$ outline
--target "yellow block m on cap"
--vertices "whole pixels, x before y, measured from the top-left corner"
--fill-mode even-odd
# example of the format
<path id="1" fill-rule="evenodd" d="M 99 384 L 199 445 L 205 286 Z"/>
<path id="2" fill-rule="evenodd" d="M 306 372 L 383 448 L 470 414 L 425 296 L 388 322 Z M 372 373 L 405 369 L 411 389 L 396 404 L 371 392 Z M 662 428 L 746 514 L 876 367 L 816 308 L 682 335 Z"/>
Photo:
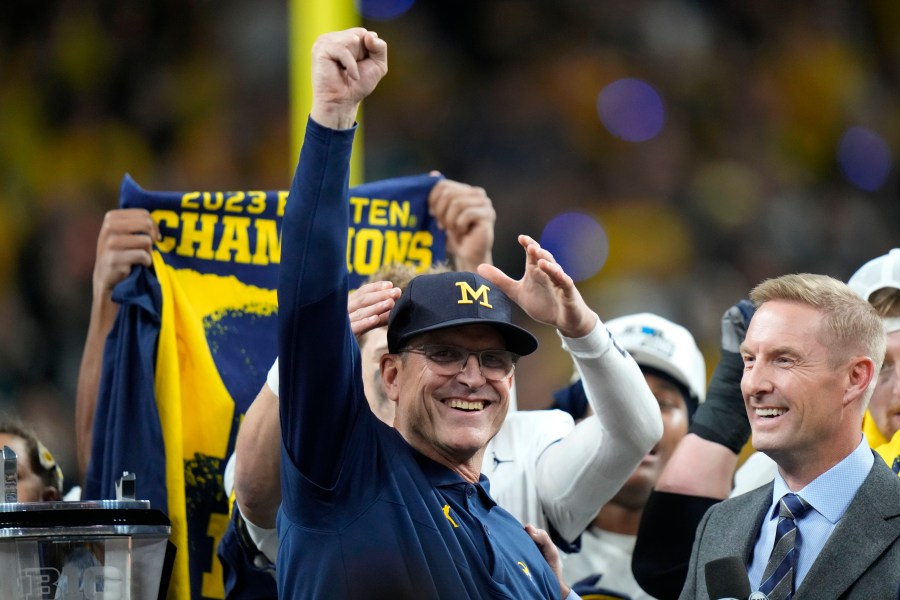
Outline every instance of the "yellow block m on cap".
<path id="1" fill-rule="evenodd" d="M 388 348 L 390 353 L 398 353 L 414 336 L 443 328 L 474 324 L 485 324 L 496 328 L 504 338 L 506 349 L 521 356 L 532 353 L 537 347 L 537 339 L 526 330 L 512 323 L 512 302 L 501 290 L 492 288 L 491 283 L 477 274 L 468 272 L 447 272 L 437 274 L 419 275 L 412 280 L 392 310 L 388 325 Z"/>

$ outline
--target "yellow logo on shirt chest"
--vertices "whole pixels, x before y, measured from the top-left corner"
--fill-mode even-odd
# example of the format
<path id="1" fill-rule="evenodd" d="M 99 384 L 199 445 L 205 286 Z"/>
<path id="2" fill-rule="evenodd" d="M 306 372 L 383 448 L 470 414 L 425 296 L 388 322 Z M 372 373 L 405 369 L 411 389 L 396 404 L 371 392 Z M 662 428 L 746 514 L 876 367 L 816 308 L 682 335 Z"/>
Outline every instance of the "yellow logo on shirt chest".
<path id="1" fill-rule="evenodd" d="M 522 570 L 526 576 L 531 577 L 531 575 L 528 566 L 522 561 L 518 561 L 517 564 Z"/>
<path id="2" fill-rule="evenodd" d="M 443 513 L 444 515 L 454 528 L 458 528 L 458 525 L 450 515 L 450 508 L 449 504 L 443 506 Z"/>

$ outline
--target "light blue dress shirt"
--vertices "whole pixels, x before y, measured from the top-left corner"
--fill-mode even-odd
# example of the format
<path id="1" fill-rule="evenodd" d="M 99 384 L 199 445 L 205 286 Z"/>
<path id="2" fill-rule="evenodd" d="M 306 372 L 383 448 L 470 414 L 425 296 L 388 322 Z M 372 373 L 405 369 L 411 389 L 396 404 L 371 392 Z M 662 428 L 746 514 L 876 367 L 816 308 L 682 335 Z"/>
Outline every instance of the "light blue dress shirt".
<path id="1" fill-rule="evenodd" d="M 798 588 L 873 466 L 875 458 L 864 437 L 851 454 L 796 493 L 813 507 L 797 524 L 801 545 L 798 563 L 795 574 L 795 589 Z M 753 552 L 748 571 L 751 589 L 758 590 L 768 559 L 773 547 L 778 519 L 778 505 L 781 498 L 791 491 L 779 473 L 775 474 L 772 502 L 760 530 Z"/>

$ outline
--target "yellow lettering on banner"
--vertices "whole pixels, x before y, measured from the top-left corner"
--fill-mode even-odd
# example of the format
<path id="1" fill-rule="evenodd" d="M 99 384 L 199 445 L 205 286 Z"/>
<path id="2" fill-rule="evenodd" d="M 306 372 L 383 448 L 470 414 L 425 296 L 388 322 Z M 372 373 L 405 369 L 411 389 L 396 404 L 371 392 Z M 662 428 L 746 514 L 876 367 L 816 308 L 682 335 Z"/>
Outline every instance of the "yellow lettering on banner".
<path id="1" fill-rule="evenodd" d="M 185 209 L 195 210 L 200 210 L 200 206 L 199 202 L 200 196 L 200 192 L 188 192 L 190 193 L 185 193 L 182 197 L 181 207 Z"/>
<path id="2" fill-rule="evenodd" d="M 360 197 L 351 197 L 349 201 L 352 209 L 352 224 L 364 224 L 380 227 L 405 228 L 413 226 L 414 220 L 410 214 L 410 203 L 406 201 L 393 201 L 382 199 L 372 199 Z M 368 207 L 368 217 L 364 219 L 364 211 Z"/>
<path id="3" fill-rule="evenodd" d="M 152 212 L 151 216 L 165 232 L 163 240 L 155 243 L 160 252 L 221 262 L 261 265 L 280 264 L 281 252 L 281 239 L 277 220 L 223 214 L 184 212 L 160 209 Z M 348 241 L 346 259 L 348 271 L 364 276 L 374 273 L 380 266 L 395 262 L 413 265 L 419 273 L 425 270 L 433 263 L 433 236 L 429 231 L 389 230 L 348 227 Z M 201 193 L 184 195 L 183 203 L 213 204 L 221 202 L 223 212 L 255 211 L 265 207 L 265 192 L 232 192 L 205 196 Z M 367 199 L 357 199 L 374 208 L 371 216 L 376 220 L 398 221 L 409 218 L 407 204 L 380 200 L 371 202 Z M 288 192 L 279 192 L 279 210 L 283 210 L 283 203 L 288 199 Z M 251 244 L 251 227 L 255 228 L 256 244 Z M 254 209 L 253 198 L 257 193 L 261 203 Z M 216 239 L 216 226 L 221 223 L 221 238 Z"/>
<path id="4" fill-rule="evenodd" d="M 353 216 L 351 220 L 352 223 L 362 223 L 362 211 L 364 207 L 368 205 L 370 199 L 366 198 L 356 197 L 351 197 L 349 201 L 351 206 L 353 209 Z"/>
<path id="5" fill-rule="evenodd" d="M 352 273 L 354 272 L 352 260 L 352 249 L 354 246 L 354 241 L 356 230 L 351 226 L 348 230 L 348 240 L 346 252 L 346 260 L 348 272 Z"/>
<path id="6" fill-rule="evenodd" d="M 161 226 L 171 229 L 176 229 L 179 224 L 179 217 L 175 211 L 167 210 L 156 210 L 151 213 L 151 217 Z M 174 236 L 167 236 L 155 244 L 160 252 L 167 253 L 173 251 L 177 240 Z"/>
<path id="7" fill-rule="evenodd" d="M 211 214 L 199 215 L 195 213 L 184 212 L 181 216 L 182 225 L 181 230 L 181 240 L 176 250 L 177 254 L 184 256 L 193 256 L 197 258 L 210 260 L 214 258 L 213 249 L 213 240 L 214 228 L 219 216 Z M 197 231 L 197 224 L 198 216 L 202 227 Z M 195 253 L 194 244 L 199 245 Z"/>
<path id="8" fill-rule="evenodd" d="M 227 212 L 231 212 L 238 213 L 243 212 L 243 208 L 242 204 L 245 197 L 245 193 L 241 191 L 231 193 L 226 200 L 224 210 Z M 248 207 L 248 212 L 251 212 Z"/>
<path id="9" fill-rule="evenodd" d="M 289 195 L 289 191 L 279 191 L 278 194 L 277 217 L 283 217 L 285 208 Z"/>
<path id="10" fill-rule="evenodd" d="M 369 217 L 368 224 L 376 226 L 388 226 L 388 219 L 387 217 L 389 204 L 387 200 L 373 199 L 370 204 Z"/>
<path id="11" fill-rule="evenodd" d="M 390 202 L 390 219 L 391 225 L 395 227 L 398 226 L 407 227 L 411 225 L 410 220 L 410 204 L 407 200 L 402 202 Z"/>
<path id="12" fill-rule="evenodd" d="M 248 193 L 250 197 L 250 204 L 245 211 L 252 214 L 261 214 L 265 211 L 266 205 L 266 193 L 262 191 L 250 191 Z"/>
<path id="13" fill-rule="evenodd" d="M 406 261 L 412 264 L 416 264 L 417 271 L 421 273 L 427 269 L 432 263 L 433 259 L 432 246 L 433 248 L 433 235 L 428 231 L 416 231 L 413 235 Z"/>
<path id="14" fill-rule="evenodd" d="M 201 214 L 186 212 L 179 214 L 174 211 L 160 209 L 152 212 L 151 217 L 163 228 L 170 233 L 155 245 L 161 253 L 174 252 L 183 256 L 192 256 L 201 259 L 259 265 L 280 264 L 281 243 L 277 220 L 273 219 L 241 217 L 225 214 L 221 219 L 223 232 L 218 244 L 214 246 L 215 227 L 219 222 L 219 216 L 214 214 Z M 252 256 L 250 245 L 250 226 L 255 227 L 256 243 Z"/>
<path id="15" fill-rule="evenodd" d="M 267 265 L 271 263 L 280 264 L 280 246 L 281 242 L 277 227 L 277 222 L 273 219 L 256 219 L 254 224 L 256 228 L 257 236 L 256 250 L 253 256 L 252 262 L 256 265 Z"/>
<path id="16" fill-rule="evenodd" d="M 382 264 L 401 263 L 406 262 L 410 244 L 413 234 L 409 231 L 402 231 L 398 232 L 389 230 L 384 233 L 384 254 Z"/>
<path id="17" fill-rule="evenodd" d="M 364 276 L 374 273 L 380 266 L 396 262 L 413 265 L 418 273 L 426 270 L 432 263 L 433 255 L 432 251 L 433 235 L 426 231 L 402 231 L 371 229 L 357 229 L 350 227 L 348 231 L 348 242 L 346 259 L 349 272 Z"/>
<path id="18" fill-rule="evenodd" d="M 255 215 L 259 215 L 265 212 L 267 204 L 267 193 L 263 191 L 234 191 L 232 192 L 190 192 L 183 194 L 181 201 L 181 208 L 193 211 L 209 211 L 213 212 L 222 210 L 231 213 L 247 213 Z M 281 190 L 278 194 L 278 216 L 282 216 L 288 192 Z"/>
<path id="19" fill-rule="evenodd" d="M 250 254 L 248 230 L 251 220 L 247 217 L 223 216 L 222 223 L 225 228 L 214 258 L 218 261 L 228 262 L 232 261 L 232 252 L 234 252 L 234 262 L 247 265 L 250 261 Z"/>
<path id="20" fill-rule="evenodd" d="M 203 208 L 207 211 L 217 211 L 223 207 L 224 203 L 224 194 L 221 192 L 203 192 Z"/>
<path id="21" fill-rule="evenodd" d="M 213 539 L 213 548 L 211 560 L 211 571 L 204 572 L 202 576 L 201 592 L 204 597 L 221 599 L 225 596 L 222 564 L 218 558 L 216 551 L 220 542 L 226 531 L 229 520 L 228 516 L 220 513 L 211 513 L 207 531 L 207 535 Z"/>
<path id="22" fill-rule="evenodd" d="M 384 239 L 381 231 L 372 229 L 362 229 L 357 232 L 355 238 L 353 261 L 353 265 L 356 272 L 361 275 L 370 275 L 376 271 L 382 264 L 381 258 L 383 254 Z"/>

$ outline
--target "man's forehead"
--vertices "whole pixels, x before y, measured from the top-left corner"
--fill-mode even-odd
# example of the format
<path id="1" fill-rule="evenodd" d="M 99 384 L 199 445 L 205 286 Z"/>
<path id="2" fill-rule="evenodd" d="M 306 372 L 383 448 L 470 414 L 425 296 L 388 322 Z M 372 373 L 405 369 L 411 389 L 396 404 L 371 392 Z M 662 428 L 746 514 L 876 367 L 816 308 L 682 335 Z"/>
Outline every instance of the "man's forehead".
<path id="1" fill-rule="evenodd" d="M 784 349 L 805 347 L 811 343 L 817 342 L 821 331 L 822 313 L 813 306 L 795 302 L 772 301 L 761 304 L 748 327 L 744 342 L 741 345 L 741 351 L 755 350 L 754 346 L 759 344 Z"/>

